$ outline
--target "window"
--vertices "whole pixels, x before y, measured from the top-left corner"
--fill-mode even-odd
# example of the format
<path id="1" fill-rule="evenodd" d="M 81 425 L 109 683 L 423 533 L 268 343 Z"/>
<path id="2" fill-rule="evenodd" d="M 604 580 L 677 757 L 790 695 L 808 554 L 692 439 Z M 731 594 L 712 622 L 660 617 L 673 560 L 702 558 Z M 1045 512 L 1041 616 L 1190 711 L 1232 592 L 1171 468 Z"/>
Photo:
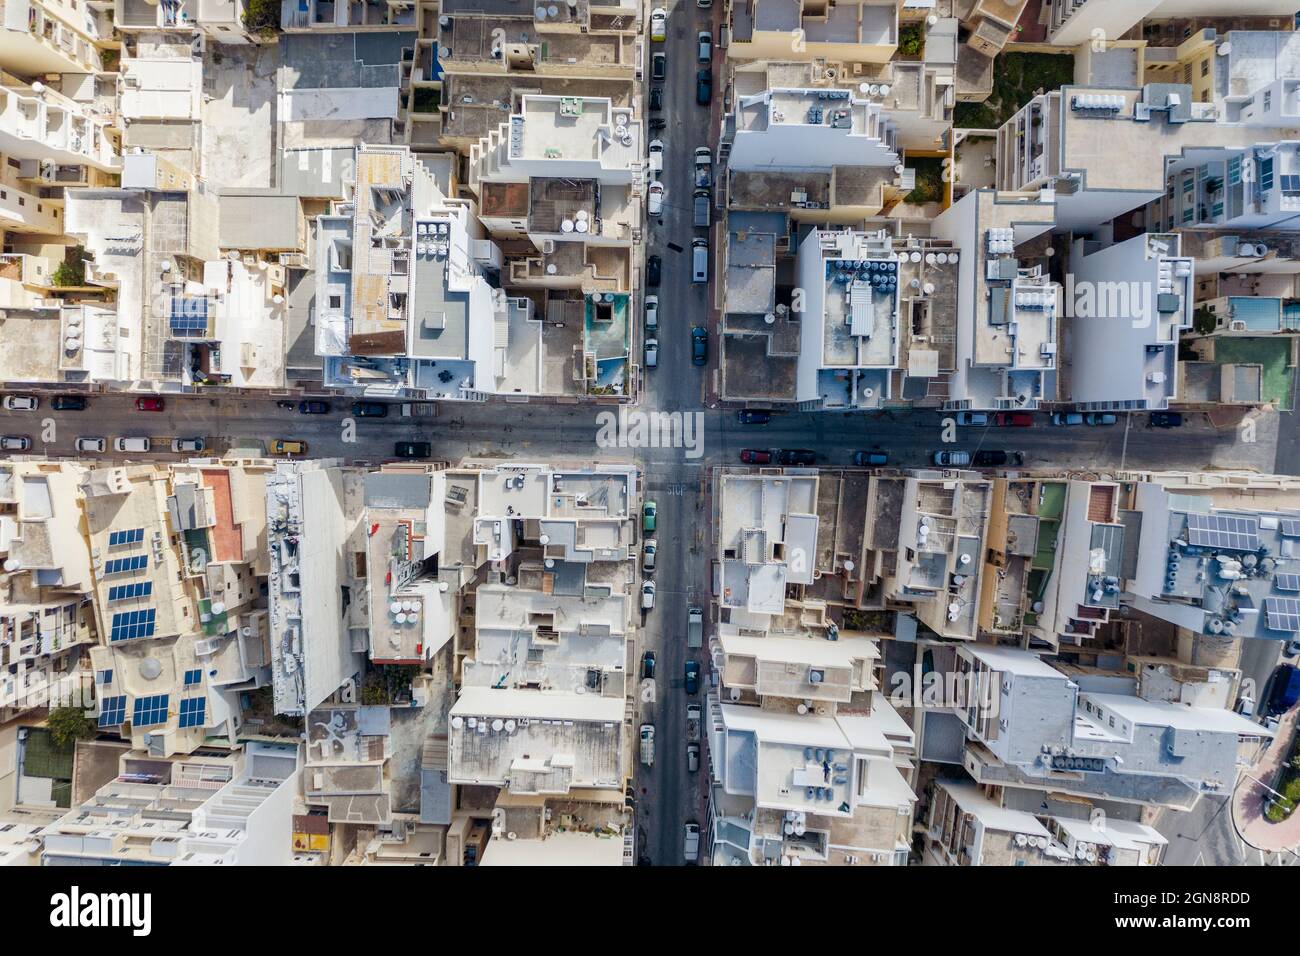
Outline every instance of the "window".
<path id="1" fill-rule="evenodd" d="M 1227 177 L 1228 185 L 1238 185 L 1241 181 L 1241 161 L 1240 157 L 1234 157 L 1227 163 Z"/>
<path id="2" fill-rule="evenodd" d="M 329 309 L 342 309 L 342 295 L 332 294 L 329 297 Z"/>
<path id="3" fill-rule="evenodd" d="M 1274 174 L 1273 176 L 1274 165 L 1272 157 L 1268 157 L 1259 160 L 1258 166 L 1259 170 L 1259 187 L 1262 192 L 1266 192 L 1272 189 L 1274 182 Z"/>
<path id="4" fill-rule="evenodd" d="M 1183 75 L 1183 83 L 1190 85 L 1192 80 L 1192 65 L 1189 63 L 1184 66 Z"/>
<path id="5" fill-rule="evenodd" d="M 113 672 L 110 668 L 105 670 L 96 671 L 96 683 L 103 685 L 111 684 L 113 680 Z"/>
<path id="6" fill-rule="evenodd" d="M 1208 56 L 1201 61 L 1200 76 L 1203 78 L 1208 77 L 1210 68 L 1210 60 Z"/>
<path id="7" fill-rule="evenodd" d="M 1263 94 L 1262 109 L 1265 113 L 1269 112 L 1271 107 L 1271 91 L 1265 91 Z"/>

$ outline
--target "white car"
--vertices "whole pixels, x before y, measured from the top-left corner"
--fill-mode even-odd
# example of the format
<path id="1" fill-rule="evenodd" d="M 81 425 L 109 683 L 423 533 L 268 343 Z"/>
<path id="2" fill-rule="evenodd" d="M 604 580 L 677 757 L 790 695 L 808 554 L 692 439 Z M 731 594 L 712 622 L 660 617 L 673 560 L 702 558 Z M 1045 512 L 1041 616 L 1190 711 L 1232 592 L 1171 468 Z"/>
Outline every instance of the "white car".
<path id="1" fill-rule="evenodd" d="M 664 195 L 664 187 L 662 183 L 656 180 L 650 183 L 649 187 L 647 203 L 647 211 L 649 215 L 654 216 L 659 215 L 662 211 Z"/>
<path id="2" fill-rule="evenodd" d="M 657 295 L 647 295 L 645 301 L 645 328 L 650 331 L 656 330 L 658 326 L 658 310 L 659 300 Z"/>
<path id="3" fill-rule="evenodd" d="M 201 452 L 204 447 L 204 441 L 200 438 L 177 438 L 172 441 L 172 448 L 173 452 Z"/>
<path id="4" fill-rule="evenodd" d="M 650 142 L 648 146 L 648 156 L 650 168 L 653 173 L 661 173 L 664 165 L 665 146 L 662 140 L 656 139 Z"/>
<path id="5" fill-rule="evenodd" d="M 14 394 L 4 396 L 3 401 L 3 405 L 4 409 L 14 411 L 35 411 L 39 405 L 39 400 L 36 396 Z"/>
<path id="6" fill-rule="evenodd" d="M 963 411 L 956 414 L 956 423 L 961 426 L 987 426 L 989 423 L 989 415 L 985 412 L 979 412 Z"/>
<path id="7" fill-rule="evenodd" d="M 650 538 L 645 540 L 643 547 L 643 573 L 648 574 L 653 574 L 656 566 L 657 548 L 657 543 L 655 538 Z"/>
<path id="8" fill-rule="evenodd" d="M 645 359 L 645 367 L 651 369 L 657 368 L 659 349 L 659 344 L 656 338 L 650 338 L 645 341 L 644 347 Z"/>
<path id="9" fill-rule="evenodd" d="M 104 453 L 107 446 L 106 439 L 102 437 L 80 437 L 76 439 L 75 445 L 76 451 L 84 453 Z"/>
<path id="10" fill-rule="evenodd" d="M 666 24 L 668 15 L 666 9 L 660 7 L 652 10 L 650 16 L 650 30 L 651 40 L 655 42 L 663 42 L 666 38 Z"/>
<path id="11" fill-rule="evenodd" d="M 24 436 L 4 436 L 0 438 L 0 450 L 9 451 L 25 451 L 31 448 L 31 442 L 29 438 Z"/>
<path id="12" fill-rule="evenodd" d="M 654 581 L 646 581 L 643 585 L 641 591 L 641 606 L 643 611 L 649 611 L 653 609 L 654 605 L 656 585 Z"/>

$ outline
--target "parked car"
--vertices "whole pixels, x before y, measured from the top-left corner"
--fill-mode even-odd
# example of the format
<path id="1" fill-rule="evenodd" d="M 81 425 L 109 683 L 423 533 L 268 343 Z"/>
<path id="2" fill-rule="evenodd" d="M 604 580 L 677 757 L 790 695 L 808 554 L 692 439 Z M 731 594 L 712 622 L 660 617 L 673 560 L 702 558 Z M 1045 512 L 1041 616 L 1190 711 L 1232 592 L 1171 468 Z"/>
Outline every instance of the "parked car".
<path id="1" fill-rule="evenodd" d="M 646 261 L 646 285 L 649 287 L 659 287 L 661 279 L 661 258 L 657 255 L 650 255 Z"/>
<path id="2" fill-rule="evenodd" d="M 740 459 L 742 463 L 763 465 L 771 463 L 772 459 L 772 455 L 770 451 L 757 449 L 743 449 L 740 454 Z"/>
<path id="3" fill-rule="evenodd" d="M 985 449 L 975 452 L 973 458 L 973 466 L 978 467 L 996 467 L 1011 464 L 1016 466 L 1023 464 L 1023 455 L 1018 452 L 1010 452 L 994 449 Z"/>
<path id="4" fill-rule="evenodd" d="M 102 437 L 78 437 L 75 442 L 75 448 L 77 452 L 84 453 L 100 454 L 105 452 L 107 446 L 106 439 Z"/>
<path id="5" fill-rule="evenodd" d="M 1031 427 L 1033 423 L 1033 415 L 1028 412 L 1004 412 L 996 412 L 993 418 L 993 425 L 999 427 Z"/>
<path id="6" fill-rule="evenodd" d="M 54 410 L 65 411 L 76 411 L 85 410 L 88 406 L 88 401 L 85 396 L 75 395 L 60 395 L 53 398 L 51 402 L 51 408 Z"/>
<path id="7" fill-rule="evenodd" d="M 853 454 L 852 463 L 856 466 L 882 466 L 888 464 L 888 457 L 886 453 L 880 452 L 858 451 Z"/>
<path id="8" fill-rule="evenodd" d="M 651 173 L 654 174 L 661 172 L 664 167 L 665 146 L 661 139 L 653 139 L 648 146 L 648 155 Z"/>
<path id="9" fill-rule="evenodd" d="M 686 750 L 687 770 L 692 773 L 699 771 L 700 761 L 700 744 L 692 742 L 687 744 Z"/>
<path id="10" fill-rule="evenodd" d="M 663 107 L 663 86 L 652 86 L 649 97 L 649 110 L 654 112 L 661 111 Z"/>
<path id="11" fill-rule="evenodd" d="M 697 366 L 708 365 L 708 332 L 703 326 L 697 326 L 692 329 L 692 363 Z"/>
<path id="12" fill-rule="evenodd" d="M 299 440 L 276 439 L 271 442 L 270 449 L 272 454 L 299 455 L 307 453 L 307 443 Z"/>
<path id="13" fill-rule="evenodd" d="M 648 534 L 652 533 L 656 531 L 657 516 L 657 506 L 655 501 L 651 500 L 643 503 L 643 533 Z"/>
<path id="14" fill-rule="evenodd" d="M 697 73 L 696 98 L 698 105 L 707 106 L 711 103 L 712 95 L 712 83 L 711 68 L 701 68 Z"/>
<path id="15" fill-rule="evenodd" d="M 967 411 L 961 411 L 956 414 L 955 419 L 957 424 L 961 426 L 985 426 L 989 424 L 989 416 L 987 412 Z"/>
<path id="16" fill-rule="evenodd" d="M 653 42 L 663 42 L 666 38 L 666 26 L 668 14 L 665 8 L 660 7 L 652 10 L 650 16 L 650 37 Z"/>
<path id="17" fill-rule="evenodd" d="M 645 723 L 640 726 L 640 761 L 644 766 L 653 766 L 654 758 L 655 727 L 651 724 Z"/>
<path id="18" fill-rule="evenodd" d="M 659 352 L 659 344 L 657 338 L 647 338 L 644 343 L 644 364 L 647 369 L 653 369 L 657 367 Z"/>
<path id="19" fill-rule="evenodd" d="M 299 403 L 298 407 L 298 411 L 303 414 L 327 414 L 330 410 L 330 405 L 327 401 L 311 400 L 304 400 Z"/>
<path id="20" fill-rule="evenodd" d="M 173 452 L 191 452 L 195 453 L 200 452 L 204 449 L 204 443 L 202 438 L 177 438 L 172 441 L 171 446 Z"/>
<path id="21" fill-rule="evenodd" d="M 659 299 L 657 295 L 652 294 L 645 297 L 645 327 L 649 332 L 658 328 L 658 313 Z"/>
<path id="22" fill-rule="evenodd" d="M 742 409 L 737 412 L 737 420 L 739 424 L 747 424 L 764 425 L 769 423 L 771 419 L 771 412 L 766 410 L 746 409 Z"/>
<path id="23" fill-rule="evenodd" d="M 120 437 L 114 440 L 114 447 L 117 452 L 128 453 L 139 453 L 148 452 L 152 446 L 149 437 L 140 437 Z"/>
<path id="24" fill-rule="evenodd" d="M 25 436 L 4 436 L 0 438 L 0 450 L 7 451 L 27 451 L 31 446 L 31 439 Z"/>
<path id="25" fill-rule="evenodd" d="M 708 188 L 696 188 L 693 194 L 693 225 L 698 228 L 709 228 L 711 221 L 712 198 Z"/>
<path id="26" fill-rule="evenodd" d="M 137 410 L 141 411 L 162 412 L 165 407 L 165 400 L 161 397 L 141 397 L 136 400 L 135 405 Z"/>
<path id="27" fill-rule="evenodd" d="M 395 457 L 406 459 L 428 459 L 432 453 L 431 443 L 426 441 L 400 441 L 395 443 L 394 450 Z"/>
<path id="28" fill-rule="evenodd" d="M 3 405 L 4 409 L 12 411 L 35 411 L 39 406 L 39 400 L 36 396 L 15 394 L 3 396 Z"/>
<path id="29" fill-rule="evenodd" d="M 350 409 L 352 417 L 386 417 L 388 413 L 388 408 L 387 404 L 379 402 L 353 402 Z"/>
<path id="30" fill-rule="evenodd" d="M 698 861 L 700 836 L 700 828 L 698 824 L 693 822 L 689 822 L 684 825 L 684 858 L 687 863 L 694 863 Z M 697 0 L 697 5 L 705 7 L 711 4 L 711 0 L 704 2 Z"/>
<path id="31" fill-rule="evenodd" d="M 654 605 L 656 585 L 654 581 L 645 581 L 642 586 L 641 591 L 641 607 L 644 613 L 653 610 Z"/>
<path id="32" fill-rule="evenodd" d="M 712 39 L 710 31 L 703 30 L 698 33 L 697 39 L 698 45 L 698 61 L 703 64 L 707 65 L 711 64 L 712 56 Z"/>
<path id="33" fill-rule="evenodd" d="M 664 187 L 661 181 L 656 180 L 649 184 L 647 196 L 647 213 L 652 216 L 656 216 L 662 213 L 664 193 Z"/>
<path id="34" fill-rule="evenodd" d="M 691 247 L 692 279 L 692 283 L 704 283 L 708 281 L 709 249 L 707 239 L 701 238 L 692 239 Z"/>
<path id="35" fill-rule="evenodd" d="M 1074 426 L 1083 424 L 1084 418 L 1083 413 L 1073 412 L 1056 412 L 1051 415 L 1051 423 L 1056 426 Z"/>
<path id="36" fill-rule="evenodd" d="M 1094 412 L 1085 414 L 1085 423 L 1090 426 L 1110 426 L 1117 424 L 1117 416 L 1112 413 L 1100 413 Z"/>
<path id="37" fill-rule="evenodd" d="M 782 466 L 812 466 L 816 460 L 816 452 L 808 449 L 785 449 L 778 452 L 778 460 Z"/>
<path id="38" fill-rule="evenodd" d="M 706 189 L 712 186 L 711 170 L 712 162 L 712 154 L 708 146 L 700 146 L 695 149 L 694 157 L 695 175 L 695 189 Z"/>
<path id="39" fill-rule="evenodd" d="M 933 456 L 933 462 L 936 466 L 947 467 L 953 467 L 966 466 L 970 464 L 971 458 L 970 453 L 965 451 L 950 450 L 936 451 Z"/>
<path id="40" fill-rule="evenodd" d="M 700 676 L 700 665 L 698 661 L 692 660 L 686 660 L 684 669 L 685 687 L 686 693 L 692 695 L 698 693 Z"/>
<path id="41" fill-rule="evenodd" d="M 661 81 L 665 79 L 667 70 L 666 65 L 666 52 L 659 51 L 652 54 L 652 80 L 656 80 Z"/>
<path id="42" fill-rule="evenodd" d="M 643 573 L 648 574 L 653 574 L 656 566 L 657 548 L 657 541 L 653 538 L 649 538 L 644 541 L 642 552 L 642 565 Z"/>
<path id="43" fill-rule="evenodd" d="M 1181 413 L 1173 412 L 1152 412 L 1149 417 L 1149 427 L 1170 428 L 1180 427 L 1183 423 L 1183 419 Z"/>
<path id="44" fill-rule="evenodd" d="M 641 661 L 641 679 L 653 679 L 655 675 L 656 656 L 654 651 L 646 651 L 643 655 Z"/>

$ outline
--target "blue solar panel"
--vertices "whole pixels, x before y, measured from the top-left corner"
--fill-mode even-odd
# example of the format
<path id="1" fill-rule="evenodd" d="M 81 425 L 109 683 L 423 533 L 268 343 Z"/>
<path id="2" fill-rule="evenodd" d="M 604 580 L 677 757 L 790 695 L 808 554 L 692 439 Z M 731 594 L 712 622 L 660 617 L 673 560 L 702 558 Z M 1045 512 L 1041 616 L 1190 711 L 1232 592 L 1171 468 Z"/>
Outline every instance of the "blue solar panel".
<path id="1" fill-rule="evenodd" d="M 113 680 L 113 670 L 109 669 L 96 671 L 96 683 L 103 685 L 111 684 Z"/>
<path id="2" fill-rule="evenodd" d="M 1274 583 L 1278 590 L 1300 592 L 1300 574 L 1294 573 L 1277 573 L 1274 577 Z"/>
<path id="3" fill-rule="evenodd" d="M 204 726 L 205 718 L 206 699 L 202 697 L 195 697 L 191 698 L 184 698 L 180 701 L 179 728 L 200 727 Z"/>
<path id="4" fill-rule="evenodd" d="M 153 636 L 155 629 L 156 608 L 151 608 L 140 609 L 115 613 L 112 619 L 110 641 L 118 641 Z"/>
<path id="5" fill-rule="evenodd" d="M 133 727 L 137 728 L 158 725 L 166 722 L 169 703 L 169 695 L 164 694 L 135 699 L 132 722 Z"/>
<path id="6" fill-rule="evenodd" d="M 141 570 L 147 567 L 148 561 L 148 555 L 136 555 L 129 557 L 111 559 L 105 562 L 104 574 L 108 575 Z"/>
<path id="7" fill-rule="evenodd" d="M 113 602 L 151 596 L 152 589 L 152 581 L 146 581 L 124 585 L 113 586 L 109 588 L 108 601 Z"/>
<path id="8" fill-rule="evenodd" d="M 98 727 L 118 726 L 122 724 L 125 716 L 126 702 L 126 696 L 122 695 L 100 700 L 100 715 L 98 721 Z"/>
<path id="9" fill-rule="evenodd" d="M 208 306 L 207 299 L 202 297 L 173 296 L 171 305 L 170 328 L 172 336 L 186 338 L 200 338 L 206 335 Z"/>
<path id="10" fill-rule="evenodd" d="M 184 684 L 187 686 L 197 685 L 201 682 L 202 674 L 201 668 L 200 669 L 187 670 L 184 675 Z"/>
<path id="11" fill-rule="evenodd" d="M 110 532 L 108 546 L 115 547 L 143 542 L 144 528 L 139 528 L 122 531 L 116 531 Z"/>

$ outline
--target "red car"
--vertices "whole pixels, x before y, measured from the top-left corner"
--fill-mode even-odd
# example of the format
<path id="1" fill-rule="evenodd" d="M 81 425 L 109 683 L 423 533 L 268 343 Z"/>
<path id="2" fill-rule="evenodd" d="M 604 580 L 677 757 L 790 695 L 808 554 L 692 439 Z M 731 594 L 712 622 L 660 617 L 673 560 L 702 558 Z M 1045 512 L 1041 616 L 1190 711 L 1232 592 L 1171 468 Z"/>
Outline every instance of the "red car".
<path id="1" fill-rule="evenodd" d="M 164 410 L 165 404 L 164 399 L 160 397 L 141 397 L 136 399 L 136 409 L 142 411 L 151 411 L 160 412 Z"/>
<path id="2" fill-rule="evenodd" d="M 744 449 L 741 453 L 740 458 L 743 463 L 752 464 L 769 464 L 772 460 L 772 455 L 770 451 L 754 449 Z"/>
<path id="3" fill-rule="evenodd" d="M 999 412 L 994 415 L 993 424 L 999 427 L 1031 427 L 1033 424 L 1033 418 L 1031 413 L 1027 412 Z"/>

